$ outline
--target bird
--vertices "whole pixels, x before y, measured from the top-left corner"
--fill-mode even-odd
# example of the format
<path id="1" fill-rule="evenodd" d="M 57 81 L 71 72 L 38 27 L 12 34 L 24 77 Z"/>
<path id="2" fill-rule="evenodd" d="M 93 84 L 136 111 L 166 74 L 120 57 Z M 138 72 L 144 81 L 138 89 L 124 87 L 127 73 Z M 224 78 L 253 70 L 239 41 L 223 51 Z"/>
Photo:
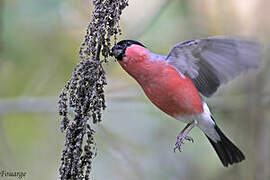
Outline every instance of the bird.
<path id="1" fill-rule="evenodd" d="M 181 147 L 185 141 L 189 141 L 193 142 L 193 140 L 188 134 L 195 126 L 200 128 L 212 145 L 224 167 L 243 161 L 245 157 L 242 151 L 230 140 L 224 134 L 218 126 L 206 102 L 205 98 L 209 98 L 216 92 L 219 87 L 243 73 L 251 69 L 258 69 L 261 57 L 260 48 L 260 44 L 256 41 L 233 37 L 221 36 L 210 37 L 182 42 L 174 46 L 168 55 L 162 55 L 151 52 L 147 47 L 138 41 L 134 40 L 121 40 L 112 47 L 110 55 L 114 57 L 125 71 L 137 81 L 150 101 L 162 111 L 171 117 L 187 124 L 183 130 L 178 134 L 174 149 L 175 152 L 177 150 L 182 151 Z"/>

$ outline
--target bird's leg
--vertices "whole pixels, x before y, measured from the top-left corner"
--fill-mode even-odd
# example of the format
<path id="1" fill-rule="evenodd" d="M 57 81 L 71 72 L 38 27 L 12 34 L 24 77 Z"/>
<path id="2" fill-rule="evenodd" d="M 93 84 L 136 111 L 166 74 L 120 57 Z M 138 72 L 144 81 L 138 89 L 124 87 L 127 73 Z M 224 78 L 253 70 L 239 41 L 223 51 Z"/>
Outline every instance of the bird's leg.
<path id="1" fill-rule="evenodd" d="M 193 142 L 193 139 L 191 137 L 187 136 L 188 134 L 191 130 L 196 124 L 197 122 L 195 121 L 190 122 L 192 123 L 187 124 L 183 130 L 178 134 L 176 143 L 174 148 L 174 152 L 178 149 L 181 153 L 182 149 L 181 151 L 181 145 L 184 144 L 184 140 L 187 140 Z"/>

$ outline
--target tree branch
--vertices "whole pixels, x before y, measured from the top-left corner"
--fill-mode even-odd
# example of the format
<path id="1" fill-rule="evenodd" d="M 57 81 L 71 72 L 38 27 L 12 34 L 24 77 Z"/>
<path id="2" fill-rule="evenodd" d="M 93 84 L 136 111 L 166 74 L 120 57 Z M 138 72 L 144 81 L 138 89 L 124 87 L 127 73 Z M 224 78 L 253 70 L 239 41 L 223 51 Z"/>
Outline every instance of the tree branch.
<path id="1" fill-rule="evenodd" d="M 29 97 L 25 98 L 4 99 L 0 99 L 0 115 L 5 114 L 17 112 L 21 112 L 44 113 L 53 113 L 57 112 L 57 99 L 54 97 Z M 246 106 L 239 104 L 225 104 L 220 102 L 223 97 L 213 97 L 211 100 L 211 107 L 214 107 L 216 112 L 225 112 L 246 111 Z M 126 92 L 120 93 L 119 92 L 111 94 L 107 97 L 109 102 L 108 107 L 111 104 L 120 102 L 122 103 L 128 101 L 132 101 L 135 103 L 142 102 L 140 103 L 145 104 L 145 102 L 138 99 L 138 93 L 124 93 Z M 253 93 L 243 94 L 245 95 L 233 94 L 229 96 L 233 99 L 240 98 L 238 99 L 249 98 L 257 98 L 264 97 L 264 102 L 262 106 L 266 109 L 270 106 L 270 92 L 266 92 L 261 94 Z M 115 105 L 111 107 L 116 107 Z"/>

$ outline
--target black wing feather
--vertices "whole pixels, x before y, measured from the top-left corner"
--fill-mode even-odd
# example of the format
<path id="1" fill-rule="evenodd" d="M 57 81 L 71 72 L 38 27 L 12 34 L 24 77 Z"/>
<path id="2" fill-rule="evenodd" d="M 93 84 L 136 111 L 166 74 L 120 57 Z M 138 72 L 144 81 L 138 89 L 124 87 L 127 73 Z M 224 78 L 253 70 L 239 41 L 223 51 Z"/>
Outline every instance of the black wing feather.
<path id="1" fill-rule="evenodd" d="M 260 48 L 257 42 L 233 38 L 223 37 L 212 37 L 214 38 L 209 38 L 197 40 L 193 40 L 182 43 L 177 44 L 171 51 L 167 57 L 167 61 L 178 70 L 182 73 L 190 78 L 194 83 L 200 93 L 207 97 L 209 97 L 216 92 L 219 86 L 223 83 L 225 83 L 239 75 L 241 73 L 246 71 L 250 69 L 255 69 L 258 67 L 260 60 Z"/>

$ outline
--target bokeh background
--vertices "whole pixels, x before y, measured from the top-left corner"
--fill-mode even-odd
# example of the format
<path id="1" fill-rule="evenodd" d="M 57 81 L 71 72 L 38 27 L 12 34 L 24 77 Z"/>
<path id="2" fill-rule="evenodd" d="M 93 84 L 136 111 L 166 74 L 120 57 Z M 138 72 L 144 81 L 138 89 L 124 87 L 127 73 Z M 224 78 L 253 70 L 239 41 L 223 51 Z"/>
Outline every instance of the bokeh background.
<path id="1" fill-rule="evenodd" d="M 136 180 L 140 179 L 173 180 L 212 180 L 216 179 L 237 180 L 270 180 L 270 98 L 270 59 L 270 1 L 266 0 L 199 0 L 130 0 L 130 5 L 123 13 L 121 23 L 123 34 L 119 39 L 133 39 L 140 40 L 154 52 L 167 55 L 173 45 L 181 41 L 217 35 L 239 36 L 258 40 L 262 45 L 263 60 L 260 70 L 243 75 L 219 89 L 213 98 L 207 100 L 218 124 L 228 136 L 242 149 L 246 156 L 246 161 L 228 168 L 223 167 L 214 151 L 202 132 L 197 128 L 192 130 L 191 135 L 196 143 L 185 143 L 183 153 L 174 153 L 173 149 L 177 134 L 185 125 L 173 119 L 164 114 L 150 103 L 134 80 L 129 77 L 112 59 L 106 66 L 108 84 L 106 91 L 107 109 L 104 114 L 102 123 L 95 127 L 98 153 L 93 165 L 93 180 Z M 70 77 L 78 59 L 78 51 L 86 29 L 92 7 L 90 0 L 0 0 L 0 170 L 13 171 L 24 171 L 28 173 L 25 179 L 36 180 L 57 179 L 61 152 L 64 147 L 64 135 L 59 131 L 60 122 L 57 113 L 57 98 L 64 84 Z"/>

